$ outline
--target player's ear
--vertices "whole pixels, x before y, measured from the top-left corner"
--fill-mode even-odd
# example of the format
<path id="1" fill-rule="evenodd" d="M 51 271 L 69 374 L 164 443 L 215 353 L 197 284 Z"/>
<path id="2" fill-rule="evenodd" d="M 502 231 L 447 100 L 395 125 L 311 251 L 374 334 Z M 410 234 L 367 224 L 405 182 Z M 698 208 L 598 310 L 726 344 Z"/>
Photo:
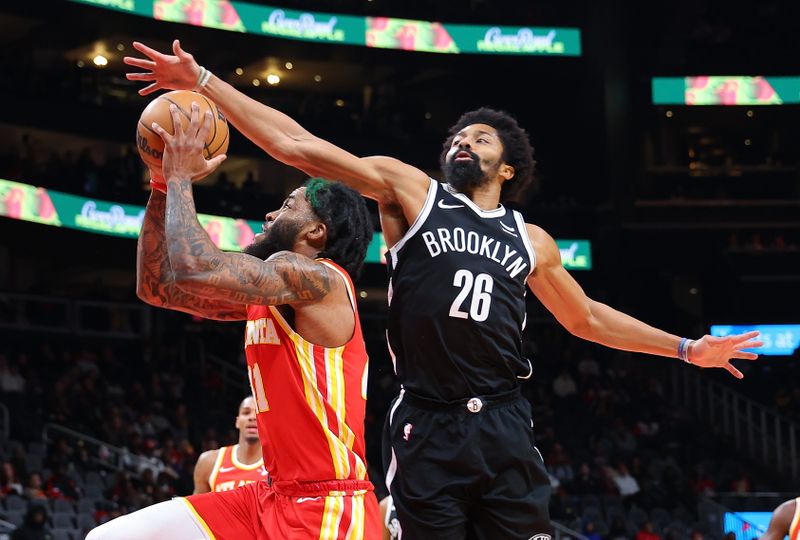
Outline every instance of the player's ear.
<path id="1" fill-rule="evenodd" d="M 314 221 L 309 226 L 309 228 L 306 233 L 307 242 L 316 249 L 323 250 L 327 241 L 327 225 L 321 221 Z"/>
<path id="2" fill-rule="evenodd" d="M 499 174 L 503 179 L 507 181 L 512 179 L 515 175 L 515 170 L 513 166 L 506 164 L 502 164 L 499 170 Z"/>

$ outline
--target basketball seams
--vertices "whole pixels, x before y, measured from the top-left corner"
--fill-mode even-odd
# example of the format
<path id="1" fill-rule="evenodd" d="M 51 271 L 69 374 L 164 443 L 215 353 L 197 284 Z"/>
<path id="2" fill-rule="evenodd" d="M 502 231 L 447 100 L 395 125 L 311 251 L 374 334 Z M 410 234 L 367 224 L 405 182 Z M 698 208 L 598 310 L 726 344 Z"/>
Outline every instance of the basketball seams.
<path id="1" fill-rule="evenodd" d="M 227 141 L 229 136 L 229 129 L 225 134 L 225 135 L 222 141 L 215 150 L 210 152 L 210 155 L 215 155 L 224 145 Z"/>
<path id="2" fill-rule="evenodd" d="M 152 133 L 156 135 L 158 135 L 158 133 L 150 127 L 146 125 L 140 120 L 138 121 L 139 125 L 140 125 Z"/>
<path id="3" fill-rule="evenodd" d="M 229 139 L 229 131 L 227 123 L 224 119 L 220 121 L 225 124 L 224 128 L 224 136 L 222 140 L 212 152 L 210 145 L 214 143 L 219 135 L 222 128 L 217 125 L 220 110 L 214 102 L 202 95 L 196 94 L 197 98 L 202 98 L 206 103 L 214 116 L 214 122 L 213 131 L 210 136 L 204 143 L 204 153 L 206 159 L 210 159 L 225 146 Z M 172 105 L 175 105 L 184 117 L 191 122 L 191 112 L 187 112 L 181 105 L 178 100 L 169 97 L 171 93 L 159 96 L 154 102 L 162 99 Z M 145 139 L 149 139 L 154 144 L 156 136 L 161 141 L 159 134 L 139 118 L 138 124 L 146 130 L 141 136 Z M 157 161 L 151 156 L 142 155 L 142 159 L 149 165 L 161 165 L 161 161 Z M 171 114 L 169 114 L 173 135 L 176 130 L 176 126 Z M 182 101 L 185 101 L 184 96 L 180 96 Z M 152 134 L 146 136 L 145 133 Z"/>
<path id="4" fill-rule="evenodd" d="M 211 111 L 214 118 L 212 123 L 213 129 L 213 133 L 211 137 L 208 141 L 214 141 L 216 137 L 217 133 L 216 110 L 210 101 L 203 95 L 198 95 L 204 100 L 205 100 L 208 106 Z M 206 142 L 204 146 L 205 149 L 208 154 L 207 159 L 210 159 L 214 152 L 210 152 L 208 142 Z"/>

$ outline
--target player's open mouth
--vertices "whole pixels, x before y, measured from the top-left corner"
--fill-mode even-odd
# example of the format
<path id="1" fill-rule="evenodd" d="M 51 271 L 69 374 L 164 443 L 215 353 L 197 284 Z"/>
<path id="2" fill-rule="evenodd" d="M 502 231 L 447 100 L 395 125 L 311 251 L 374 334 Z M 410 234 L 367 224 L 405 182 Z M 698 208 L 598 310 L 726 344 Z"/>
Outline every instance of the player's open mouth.
<path id="1" fill-rule="evenodd" d="M 472 156 L 467 152 L 464 151 L 460 152 L 455 156 L 455 161 L 463 160 L 473 160 Z"/>

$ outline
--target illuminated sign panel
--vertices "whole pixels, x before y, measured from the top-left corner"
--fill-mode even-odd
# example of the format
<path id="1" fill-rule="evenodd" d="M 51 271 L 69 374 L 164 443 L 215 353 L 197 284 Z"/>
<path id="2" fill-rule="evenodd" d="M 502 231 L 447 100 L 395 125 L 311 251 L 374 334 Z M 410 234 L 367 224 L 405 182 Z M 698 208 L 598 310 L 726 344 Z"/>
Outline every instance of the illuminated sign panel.
<path id="1" fill-rule="evenodd" d="M 787 356 L 792 355 L 800 345 L 800 324 L 765 324 L 761 325 L 711 325 L 710 335 L 720 337 L 752 331 L 760 331 L 759 339 L 764 342 L 763 347 L 751 350 L 757 354 Z"/>
<path id="2" fill-rule="evenodd" d="M 130 205 L 77 196 L 17 182 L 0 179 L 0 216 L 26 221 L 127 238 L 137 238 L 144 218 L 145 207 Z M 214 215 L 198 214 L 198 220 L 217 247 L 227 251 L 239 251 L 250 244 L 255 236 L 262 231 L 262 222 Z M 589 240 L 556 240 L 560 251 L 563 265 L 568 269 L 579 270 L 590 270 L 592 266 L 591 257 L 591 246 Z M 385 255 L 388 250 L 383 234 L 376 231 L 366 253 L 366 262 L 386 264 Z"/>
<path id="3" fill-rule="evenodd" d="M 652 102 L 656 105 L 690 105 L 694 106 L 713 105 L 749 105 L 747 106 L 793 104 L 800 103 L 800 77 L 729 76 L 695 76 L 691 77 L 658 77 L 652 79 Z"/>
<path id="4" fill-rule="evenodd" d="M 208 0 L 204 2 L 193 0 L 70 0 L 75 2 L 170 22 L 281 38 L 323 43 L 343 44 L 411 51 L 456 54 L 493 54 L 518 55 L 581 56 L 580 30 L 574 28 L 465 25 L 384 17 L 363 17 L 350 15 L 301 11 L 237 1 L 221 0 Z"/>

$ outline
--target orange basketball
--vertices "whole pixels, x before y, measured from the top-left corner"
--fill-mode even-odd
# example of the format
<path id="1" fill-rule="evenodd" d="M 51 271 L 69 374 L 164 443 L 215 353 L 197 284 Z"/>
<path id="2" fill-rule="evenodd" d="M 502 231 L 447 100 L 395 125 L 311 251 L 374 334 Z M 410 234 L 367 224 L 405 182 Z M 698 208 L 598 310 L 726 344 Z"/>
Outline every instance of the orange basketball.
<path id="1" fill-rule="evenodd" d="M 201 121 L 206 110 L 211 110 L 213 117 L 212 126 L 205 144 L 204 154 L 207 159 L 226 152 L 229 144 L 229 130 L 226 117 L 213 101 L 198 93 L 186 90 L 170 91 L 161 95 L 152 100 L 143 111 L 138 121 L 136 135 L 137 148 L 141 157 L 147 166 L 157 171 L 161 171 L 164 143 L 160 136 L 152 129 L 152 123 L 156 122 L 167 131 L 172 134 L 175 130 L 169 108 L 170 104 L 175 104 L 179 109 L 182 125 L 185 130 L 190 120 L 192 101 L 196 102 L 200 108 Z"/>

